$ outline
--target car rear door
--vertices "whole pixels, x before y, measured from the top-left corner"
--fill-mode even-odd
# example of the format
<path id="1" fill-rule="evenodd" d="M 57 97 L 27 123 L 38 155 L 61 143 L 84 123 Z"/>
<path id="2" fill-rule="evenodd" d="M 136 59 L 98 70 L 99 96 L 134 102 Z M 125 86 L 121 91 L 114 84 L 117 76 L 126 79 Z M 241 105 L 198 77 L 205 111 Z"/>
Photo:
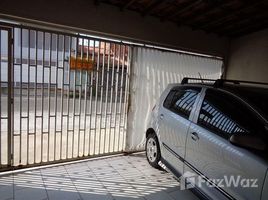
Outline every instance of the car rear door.
<path id="1" fill-rule="evenodd" d="M 185 155 L 185 147 L 188 129 L 190 125 L 191 114 L 195 107 L 201 88 L 195 87 L 179 86 L 181 87 L 176 87 L 171 90 L 160 109 L 159 115 L 160 115 L 159 131 L 159 135 L 161 143 L 161 150 L 162 158 L 178 173 L 183 173 L 183 165 L 182 160 Z"/>
<path id="2" fill-rule="evenodd" d="M 190 124 L 189 133 L 187 139 L 185 162 L 185 170 L 194 174 L 203 176 L 202 180 L 210 179 L 211 183 L 216 183 L 213 188 L 201 183 L 195 178 L 195 184 L 208 194 L 214 199 L 260 199 L 262 187 L 267 168 L 267 161 L 260 156 L 259 152 L 249 150 L 235 146 L 229 142 L 230 136 L 234 134 L 256 134 L 261 131 L 265 131 L 263 125 L 253 112 L 240 100 L 231 94 L 226 92 L 214 89 L 207 89 L 205 97 L 203 101 L 199 103 L 196 114 L 193 118 L 194 123 Z"/>

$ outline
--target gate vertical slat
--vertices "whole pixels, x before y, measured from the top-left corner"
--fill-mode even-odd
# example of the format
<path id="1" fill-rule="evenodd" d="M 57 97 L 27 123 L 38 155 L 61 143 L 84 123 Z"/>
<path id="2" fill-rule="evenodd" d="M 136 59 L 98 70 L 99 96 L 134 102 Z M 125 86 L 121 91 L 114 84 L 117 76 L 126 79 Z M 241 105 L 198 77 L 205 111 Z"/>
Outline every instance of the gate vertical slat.
<path id="1" fill-rule="evenodd" d="M 75 126 L 75 122 L 76 108 L 75 110 L 76 106 L 75 104 L 76 100 L 76 70 L 74 70 L 74 78 L 73 93 L 73 111 L 72 109 L 73 113 L 73 122 L 72 137 L 72 157 L 73 159 L 74 151 L 74 142 Z M 78 42 L 78 38 L 76 38 L 75 56 L 75 69 L 77 66 L 77 57 L 78 51 L 77 53 Z"/>
<path id="2" fill-rule="evenodd" d="M 125 84 L 126 84 L 125 88 L 125 92 L 124 103 L 125 101 L 124 108 L 124 121 L 123 119 L 124 128 L 125 132 L 123 140 L 123 144 L 125 144 L 126 140 L 126 136 L 127 122 L 128 103 L 129 93 L 129 86 L 130 70 L 130 66 L 131 54 L 132 56 L 129 45 L 127 48 L 128 48 L 127 61 L 127 68 L 125 80 L 126 80 Z"/>
<path id="3" fill-rule="evenodd" d="M 66 124 L 67 128 L 67 139 L 66 144 L 67 142 L 66 147 L 66 158 L 69 158 L 69 136 L 70 130 L 69 130 L 70 114 L 70 87 L 71 81 L 70 83 L 71 71 L 70 67 L 69 65 L 68 72 L 68 86 L 67 103 L 67 126 Z M 69 37 L 69 60 L 71 57 L 72 41 L 72 37 Z"/>
<path id="4" fill-rule="evenodd" d="M 65 83 L 64 85 L 65 77 L 65 47 L 66 43 L 65 39 L 65 35 L 61 36 L 63 37 L 63 41 L 62 54 L 62 81 L 61 86 L 62 84 L 61 93 L 61 120 L 60 118 L 61 124 L 61 130 L 63 131 L 64 126 L 63 125 L 63 110 L 64 106 L 63 108 L 64 103 L 63 99 L 65 88 Z M 63 136 L 61 131 L 60 140 L 60 161 L 62 158 L 62 144 L 63 142 L 62 143 Z M 67 149 L 67 146 L 66 147 Z"/>
<path id="5" fill-rule="evenodd" d="M 114 125 L 115 129 L 114 132 L 115 130 L 115 134 L 118 129 L 117 128 L 117 122 L 116 124 L 118 115 L 117 111 L 118 95 L 119 80 L 119 76 L 120 62 L 121 46 L 122 45 L 117 45 L 119 46 L 118 53 L 117 69 L 116 72 L 116 88 L 115 92 L 116 90 L 115 99 L 115 105 L 114 116 L 115 114 Z M 115 151 L 119 151 L 119 135 L 117 135 L 117 150 Z"/>
<path id="6" fill-rule="evenodd" d="M 19 118 L 20 122 L 19 133 L 20 133 L 19 148 L 19 164 L 21 164 L 22 160 L 22 82 L 23 84 L 22 78 L 23 78 L 22 74 L 23 68 L 23 57 L 22 48 L 20 48 L 20 85 L 19 83 L 20 87 L 20 99 L 19 97 L 20 105 L 20 114 L 19 112 L 20 120 Z M 21 28 L 19 29 L 20 35 L 20 47 L 22 47 L 22 30 Z"/>
<path id="7" fill-rule="evenodd" d="M 14 79 L 14 61 L 15 59 L 13 55 L 14 55 L 14 30 L 12 29 L 10 29 L 11 31 L 10 37 L 12 42 L 10 42 L 10 67 L 11 73 L 10 77 L 11 87 L 11 105 L 10 120 L 11 126 L 10 143 L 11 147 L 10 148 L 11 153 L 10 151 L 10 165 L 13 166 L 14 162 L 14 136 L 15 138 L 14 129 L 15 124 L 14 121 L 14 115 L 12 114 L 14 111 L 14 103 L 15 105 L 14 96 L 14 88 L 15 84 Z"/>
<path id="8" fill-rule="evenodd" d="M 101 143 L 103 128 L 102 124 L 103 114 L 103 95 L 104 79 L 104 75 L 105 63 L 104 65 L 105 59 L 106 43 L 105 41 L 103 44 L 103 47 L 102 59 L 101 72 L 101 77 L 100 94 L 100 108 L 99 106 L 100 114 L 99 112 L 100 120 L 99 139 L 98 154 L 102 153 L 101 152 Z M 101 44 L 100 47 L 98 48 L 101 48 Z"/>
<path id="9" fill-rule="evenodd" d="M 84 87 L 85 87 L 84 96 L 84 111 L 83 109 L 84 117 L 84 133 L 83 148 L 83 152 L 82 156 L 83 156 L 87 155 L 85 153 L 86 135 L 87 115 L 87 105 L 88 107 L 87 101 L 88 85 L 88 70 L 86 70 L 85 73 L 85 78 L 86 76 Z M 87 55 L 86 59 L 88 63 L 89 61 L 89 40 L 86 40 L 88 45 L 87 46 L 87 50 L 86 55 Z"/>
<path id="10" fill-rule="evenodd" d="M 11 30 L 8 30 L 8 48 L 7 46 L 8 52 L 8 75 L 8 114 L 8 133 L 7 138 L 8 148 L 7 152 L 8 166 L 11 166 L 13 158 L 12 153 L 12 143 L 13 129 L 12 121 L 13 121 L 11 114 L 12 114 L 12 108 L 14 104 L 13 103 L 12 95 L 13 81 L 12 77 L 13 67 L 11 61 L 12 63 L 12 51 L 11 47 L 12 45 L 11 41 L 12 35 Z"/>
<path id="11" fill-rule="evenodd" d="M 2 105 L 1 107 L 2 103 L 2 31 L 0 28 L 0 132 L 2 132 Z M 3 147 L 2 142 L 2 134 L 0 134 L 0 168 L 2 165 L 2 145 Z"/>
<path id="12" fill-rule="evenodd" d="M 108 103 L 108 92 L 109 80 L 110 76 L 109 78 L 110 68 L 110 56 L 111 50 L 110 52 L 111 44 L 110 42 L 109 45 L 107 62 L 106 79 L 106 86 L 105 90 L 106 88 L 105 99 L 105 127 L 104 144 L 104 148 L 103 153 L 106 153 L 106 146 L 107 130 L 107 124 L 108 120 L 106 119 L 108 119 L 107 115 Z M 105 54 L 106 56 L 106 51 Z"/>
<path id="13" fill-rule="evenodd" d="M 114 83 L 114 75 L 115 63 L 115 59 L 116 45 L 112 45 L 114 46 L 113 50 L 112 67 L 111 79 L 110 90 L 111 90 L 110 93 L 110 105 L 109 112 L 110 116 L 109 123 L 109 130 L 108 134 L 110 138 L 109 139 L 109 150 L 107 151 L 111 152 L 111 139 L 112 139 L 111 135 L 112 131 L 111 133 L 112 126 L 111 128 L 112 121 L 113 115 L 112 117 L 113 99 Z M 114 140 L 114 136 L 113 134 L 113 138 Z M 114 142 L 113 143 L 114 145 Z"/>
<path id="14" fill-rule="evenodd" d="M 78 84 L 79 91 L 78 89 L 79 93 L 79 97 L 78 106 L 79 110 L 78 119 L 78 140 L 77 155 L 79 158 L 80 154 L 80 142 L 81 130 L 82 132 L 81 127 L 81 123 L 80 125 L 81 117 L 81 107 L 82 91 L 82 68 L 79 72 L 79 86 Z M 81 65 L 83 65 L 83 55 L 84 51 L 83 53 L 84 45 L 84 40 L 83 38 L 80 40 L 80 37 L 78 40 L 82 42 L 80 53 Z M 79 51 L 79 46 L 77 48 Z"/>
<path id="15" fill-rule="evenodd" d="M 41 117 L 42 115 L 41 120 L 41 156 L 40 154 L 41 158 L 41 164 L 43 161 L 43 148 L 44 144 L 43 146 L 44 130 L 44 123 L 43 125 L 44 121 L 44 86 L 45 72 L 44 70 L 45 66 L 45 32 L 42 32 L 42 63 L 43 67 L 42 68 L 42 78 L 41 85 L 42 83 L 41 90 Z"/>
<path id="16" fill-rule="evenodd" d="M 121 130 L 122 130 L 121 120 L 122 116 L 121 117 L 122 113 L 122 108 L 123 104 L 122 106 L 123 88 L 123 82 L 124 76 L 125 60 L 125 55 L 124 57 L 125 51 L 125 46 L 123 46 L 123 50 L 122 53 L 123 59 L 122 56 L 120 60 L 121 62 L 122 60 L 121 71 L 121 75 L 120 79 L 121 77 L 120 86 L 120 93 L 119 108 L 118 117 L 119 115 L 119 129 L 118 131 L 119 135 L 119 139 L 118 139 L 120 143 Z M 123 148 L 123 144 L 121 144 L 122 146 Z M 121 56 L 121 52 L 120 55 Z"/>
<path id="17" fill-rule="evenodd" d="M 50 139 L 51 129 L 50 125 L 51 113 L 51 103 L 51 74 L 52 58 L 52 35 L 50 32 L 49 37 L 49 58 L 48 75 L 48 126 L 47 147 L 47 162 L 49 162 L 50 158 Z"/>
<path id="18" fill-rule="evenodd" d="M 116 56 L 117 46 L 118 45 L 114 44 L 113 52 L 112 67 L 112 71 L 111 90 L 110 94 L 111 92 L 110 108 L 109 112 L 111 115 L 109 125 L 110 128 L 109 135 L 111 135 L 110 143 L 109 152 L 113 152 L 114 151 L 115 139 L 115 130 L 113 126 L 113 121 L 114 115 L 113 117 L 114 112 L 114 108 L 115 94 L 115 83 L 116 71 L 115 73 L 116 67 L 115 68 L 116 60 Z"/>
<path id="19" fill-rule="evenodd" d="M 101 42 L 99 42 L 98 45 L 97 63 L 96 75 L 96 79 L 95 83 L 96 85 L 95 89 L 96 87 L 95 96 L 95 107 L 94 105 L 95 109 L 94 118 L 95 118 L 94 120 L 95 124 L 94 129 L 94 142 L 93 155 L 97 154 L 96 153 L 96 144 L 97 140 L 96 142 L 97 126 L 97 121 L 98 123 L 97 117 L 98 109 L 97 111 L 98 107 L 98 92 L 99 76 L 99 71 L 100 55 L 100 50 Z"/>
<path id="20" fill-rule="evenodd" d="M 55 65 L 56 69 L 55 84 L 55 95 L 54 99 L 55 101 L 54 105 L 55 104 L 54 108 L 55 112 L 54 129 L 54 148 L 53 146 L 54 152 L 54 160 L 56 160 L 56 151 L 57 153 L 56 145 L 58 132 L 57 131 L 57 107 L 58 101 L 57 103 L 58 97 L 57 99 L 58 93 L 58 72 L 59 68 L 58 63 L 59 65 L 58 61 L 59 51 L 58 53 L 59 43 L 59 36 L 57 33 L 56 38 L 56 60 Z"/>
<path id="21" fill-rule="evenodd" d="M 34 90 L 35 98 L 35 104 L 34 117 L 35 115 L 34 120 L 34 163 L 36 163 L 36 125 L 37 109 L 37 72 L 38 66 L 37 68 L 38 64 L 38 33 L 39 32 L 35 31 L 35 43 L 36 41 L 35 46 L 35 92 Z"/>
<path id="22" fill-rule="evenodd" d="M 27 83 L 28 81 L 27 86 L 27 134 L 26 132 L 27 136 L 27 153 L 26 158 L 27 156 L 26 162 L 28 166 L 29 162 L 29 124 L 30 126 L 29 117 L 29 109 L 30 103 L 29 105 L 30 87 L 30 30 L 28 29 L 27 28 L 28 32 L 28 55 L 27 59 L 28 69 L 27 69 L 28 71 L 27 76 L 28 74 Z"/>
<path id="23" fill-rule="evenodd" d="M 93 40 L 93 45 L 92 56 L 93 69 L 90 74 L 91 74 L 90 79 L 91 79 L 90 82 L 90 115 L 89 113 L 90 118 L 89 123 L 90 121 L 89 126 L 89 142 L 88 151 L 88 155 L 92 155 L 90 154 L 91 150 L 90 152 L 91 147 L 92 125 L 92 120 L 93 112 L 92 114 L 93 108 L 92 110 L 93 104 L 93 87 L 94 83 L 93 80 L 94 76 L 95 54 L 95 40 Z M 89 40 L 89 46 L 90 44 L 90 43 L 92 40 Z M 93 145 L 94 147 L 94 143 L 93 141 Z M 94 148 L 93 151 L 94 153 Z"/>

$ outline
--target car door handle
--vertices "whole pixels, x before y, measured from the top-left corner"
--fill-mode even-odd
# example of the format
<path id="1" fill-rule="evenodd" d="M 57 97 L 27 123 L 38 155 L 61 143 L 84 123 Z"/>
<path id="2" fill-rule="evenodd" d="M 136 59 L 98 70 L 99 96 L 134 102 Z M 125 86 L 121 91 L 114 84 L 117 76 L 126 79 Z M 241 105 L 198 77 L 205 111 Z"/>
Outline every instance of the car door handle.
<path id="1" fill-rule="evenodd" d="M 194 133 L 191 133 L 191 138 L 195 141 L 199 140 L 199 137 L 197 133 L 196 132 L 192 132 Z"/>
<path id="2" fill-rule="evenodd" d="M 160 114 L 160 119 L 162 120 L 164 118 L 164 114 Z"/>

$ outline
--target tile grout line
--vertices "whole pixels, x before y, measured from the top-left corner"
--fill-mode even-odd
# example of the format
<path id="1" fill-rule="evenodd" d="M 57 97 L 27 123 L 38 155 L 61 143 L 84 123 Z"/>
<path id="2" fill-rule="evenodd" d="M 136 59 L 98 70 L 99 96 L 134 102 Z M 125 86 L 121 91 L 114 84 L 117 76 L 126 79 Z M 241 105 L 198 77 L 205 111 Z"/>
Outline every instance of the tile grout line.
<path id="1" fill-rule="evenodd" d="M 65 164 L 64 166 L 63 166 L 66 172 L 69 177 L 72 184 L 75 188 L 75 189 L 79 196 L 81 200 L 83 200 L 83 198 L 77 188 L 77 187 L 73 181 L 67 169 L 66 168 Z"/>
<path id="2" fill-rule="evenodd" d="M 123 178 L 124 181 L 125 179 L 125 182 L 134 188 L 136 192 L 140 195 L 142 199 L 146 200 L 145 196 L 144 198 L 143 196 L 136 188 L 123 177 L 118 171 L 118 170 L 113 167 L 109 162 L 105 161 L 107 164 L 108 162 L 108 165 L 112 167 L 119 175 L 122 179 Z M 131 164 L 134 168 L 135 166 Z"/>
<path id="3" fill-rule="evenodd" d="M 132 166 L 140 172 L 142 176 L 147 177 L 145 178 L 149 178 L 150 181 L 152 179 L 150 178 L 145 174 L 144 173 L 144 172 L 139 169 L 134 165 L 133 166 L 132 162 L 128 161 L 129 160 L 125 159 L 129 157 L 124 157 L 123 159 Z M 145 195 L 144 199 L 148 200 Z M 132 185 L 131 182 L 130 184 Z"/>
<path id="4" fill-rule="evenodd" d="M 39 169 L 42 180 L 47 196 L 47 199 L 49 200 L 49 196 L 48 193 L 44 179 L 42 172 L 42 171 L 43 170 Z"/>
<path id="5" fill-rule="evenodd" d="M 106 187 L 102 182 L 97 176 L 94 172 L 94 170 L 90 168 L 90 165 L 89 167 L 88 162 L 91 162 L 89 161 L 85 163 L 90 171 L 92 171 L 92 172 L 95 176 L 99 183 L 106 189 L 107 193 L 111 196 L 113 200 L 117 200 L 115 198 Z"/>
<path id="6" fill-rule="evenodd" d="M 142 175 L 148 178 L 148 180 L 152 181 L 154 180 L 150 177 L 147 176 L 149 175 L 147 175 L 142 171 L 132 164 L 132 162 L 131 162 L 126 159 L 127 157 L 122 158 L 129 164 L 139 171 Z M 172 196 L 168 195 L 170 194 L 165 191 L 162 192 L 166 193 L 169 197 L 172 197 L 170 198 L 175 200 Z M 143 198 L 147 200 L 147 198 L 145 197 Z M 133 185 L 131 183 L 128 184 Z"/>

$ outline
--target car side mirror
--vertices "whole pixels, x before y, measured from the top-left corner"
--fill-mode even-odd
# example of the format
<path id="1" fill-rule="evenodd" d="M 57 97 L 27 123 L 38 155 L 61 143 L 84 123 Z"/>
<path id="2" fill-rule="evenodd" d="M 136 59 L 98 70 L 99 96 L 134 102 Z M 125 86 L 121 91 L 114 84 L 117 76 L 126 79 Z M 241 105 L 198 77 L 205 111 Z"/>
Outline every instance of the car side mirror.
<path id="1" fill-rule="evenodd" d="M 245 135 L 237 134 L 233 134 L 229 139 L 230 143 L 234 144 L 234 145 L 246 148 L 248 148 L 263 151 L 265 151 L 267 149 L 267 145 L 262 139 L 255 136 Z"/>

